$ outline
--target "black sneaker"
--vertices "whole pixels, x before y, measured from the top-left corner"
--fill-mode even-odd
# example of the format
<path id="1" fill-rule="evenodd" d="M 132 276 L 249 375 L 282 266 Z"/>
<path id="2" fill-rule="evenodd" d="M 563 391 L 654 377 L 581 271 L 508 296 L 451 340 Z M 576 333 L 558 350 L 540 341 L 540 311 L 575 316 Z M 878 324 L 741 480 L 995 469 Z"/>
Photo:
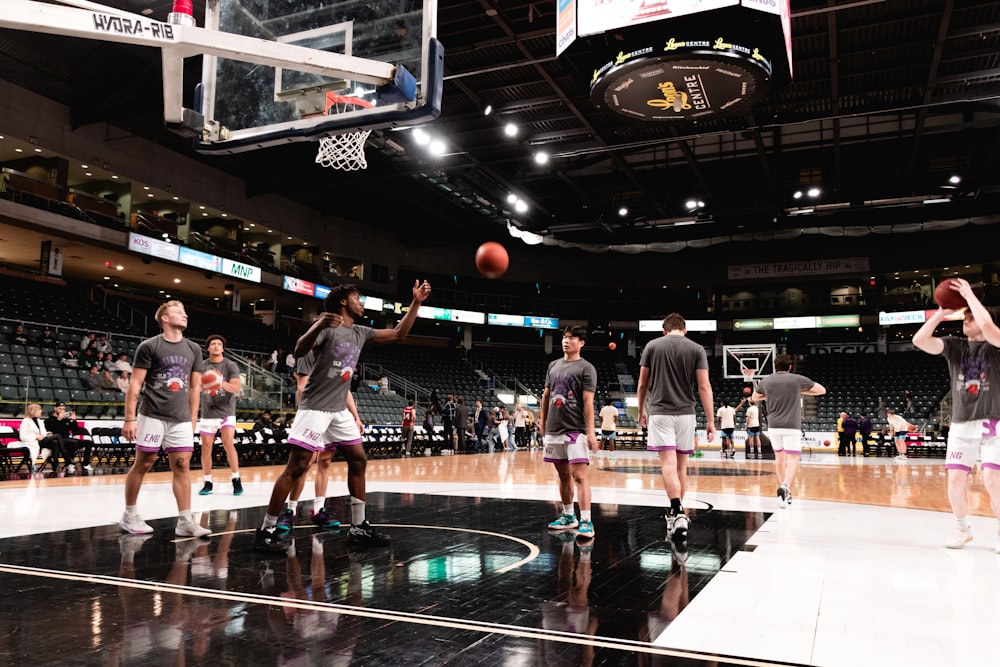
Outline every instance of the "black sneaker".
<path id="1" fill-rule="evenodd" d="M 209 495 L 213 493 L 213 483 L 210 481 L 205 481 L 202 489 L 199 491 L 199 495 Z"/>
<path id="2" fill-rule="evenodd" d="M 348 535 L 348 542 L 353 545 L 362 547 L 377 546 L 387 546 L 391 543 L 389 536 L 374 529 L 367 520 L 361 524 L 351 526 Z"/>
<path id="3" fill-rule="evenodd" d="M 240 478 L 235 478 L 232 480 L 233 490 L 233 495 L 238 496 L 243 494 L 243 487 Z"/>
<path id="4" fill-rule="evenodd" d="M 323 529 L 330 530 L 339 529 L 342 523 L 335 519 L 327 512 L 325 508 L 321 508 L 318 512 L 313 513 L 311 521 L 314 525 Z"/>
<path id="5" fill-rule="evenodd" d="M 279 552 L 284 553 L 287 549 L 287 544 L 279 533 L 276 527 L 271 527 L 267 528 L 258 528 L 256 532 L 253 545 L 256 550 L 268 552 Z"/>
<path id="6" fill-rule="evenodd" d="M 296 517 L 294 512 L 290 509 L 286 508 L 278 517 L 276 525 L 277 532 L 286 533 L 294 528 Z"/>

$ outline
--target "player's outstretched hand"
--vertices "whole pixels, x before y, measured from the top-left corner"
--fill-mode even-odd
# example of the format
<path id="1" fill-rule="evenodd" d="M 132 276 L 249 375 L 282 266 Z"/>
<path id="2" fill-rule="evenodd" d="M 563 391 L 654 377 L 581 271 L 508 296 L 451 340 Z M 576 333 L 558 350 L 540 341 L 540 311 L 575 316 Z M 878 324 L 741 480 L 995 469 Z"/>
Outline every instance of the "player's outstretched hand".
<path id="1" fill-rule="evenodd" d="M 431 287 L 428 281 L 424 280 L 421 284 L 420 280 L 415 280 L 412 291 L 413 297 L 413 301 L 419 304 L 423 303 L 429 296 L 431 292 Z"/>

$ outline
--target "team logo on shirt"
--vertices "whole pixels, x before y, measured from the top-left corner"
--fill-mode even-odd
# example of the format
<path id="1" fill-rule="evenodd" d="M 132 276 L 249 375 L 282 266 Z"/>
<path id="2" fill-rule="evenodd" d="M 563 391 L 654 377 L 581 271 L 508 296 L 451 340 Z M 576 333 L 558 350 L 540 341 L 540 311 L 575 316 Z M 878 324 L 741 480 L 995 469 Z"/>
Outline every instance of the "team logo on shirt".
<path id="1" fill-rule="evenodd" d="M 162 358 L 160 366 L 153 373 L 154 377 L 153 388 L 164 388 L 172 392 L 178 392 L 187 389 L 189 376 L 192 363 L 190 359 L 182 356 L 173 355 Z"/>
<path id="2" fill-rule="evenodd" d="M 353 377 L 360 354 L 361 348 L 352 342 L 342 342 L 334 346 L 332 350 L 333 359 L 331 371 L 331 376 L 335 375 L 339 375 L 342 381 L 349 382 Z"/>
<path id="3" fill-rule="evenodd" d="M 551 387 L 552 401 L 555 407 L 560 408 L 569 403 L 576 404 L 576 396 L 575 385 L 569 377 L 563 376 L 553 376 L 551 379 Z"/>
<path id="4" fill-rule="evenodd" d="M 981 392 L 989 389 L 989 383 L 987 377 L 989 365 L 985 360 L 974 357 L 968 357 L 962 361 L 959 368 L 958 379 L 960 385 L 960 389 L 964 390 L 969 396 L 977 397 Z"/>

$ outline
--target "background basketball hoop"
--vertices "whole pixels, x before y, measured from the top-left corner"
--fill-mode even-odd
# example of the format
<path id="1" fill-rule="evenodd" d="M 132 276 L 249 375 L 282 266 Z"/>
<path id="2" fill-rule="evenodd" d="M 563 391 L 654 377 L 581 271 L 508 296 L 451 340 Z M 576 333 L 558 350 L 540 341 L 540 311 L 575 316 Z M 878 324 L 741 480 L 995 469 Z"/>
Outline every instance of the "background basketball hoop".
<path id="1" fill-rule="evenodd" d="M 325 167 L 349 171 L 367 169 L 367 164 L 364 149 L 371 130 L 363 130 L 320 138 L 319 147 L 315 162 Z M 326 92 L 326 114 L 341 113 L 359 108 L 374 108 L 373 104 L 363 99 L 357 97 L 341 95 L 334 92 Z"/>

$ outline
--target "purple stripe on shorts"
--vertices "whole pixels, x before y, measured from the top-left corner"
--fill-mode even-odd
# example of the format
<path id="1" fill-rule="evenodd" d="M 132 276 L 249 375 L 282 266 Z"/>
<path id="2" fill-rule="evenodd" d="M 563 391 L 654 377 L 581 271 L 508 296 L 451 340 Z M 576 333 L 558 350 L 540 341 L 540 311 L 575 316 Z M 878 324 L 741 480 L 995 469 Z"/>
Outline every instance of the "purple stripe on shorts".
<path id="1" fill-rule="evenodd" d="M 981 468 L 987 469 L 1000 470 L 1000 464 L 990 463 L 983 463 Z"/>
<path id="2" fill-rule="evenodd" d="M 590 464 L 590 460 L 586 458 L 578 458 L 580 459 L 575 459 L 569 460 L 570 465 L 571 464 L 582 464 L 584 463 L 589 465 Z"/>
<path id="3" fill-rule="evenodd" d="M 954 463 L 947 463 L 945 467 L 948 469 L 961 470 L 966 472 L 970 472 L 972 468 L 968 466 L 962 464 Z M 984 467 L 986 467 L 992 464 L 985 464 Z"/>
<path id="4" fill-rule="evenodd" d="M 668 446 L 651 446 L 647 445 L 647 451 L 676 451 L 676 446 L 672 445 Z"/>
<path id="5" fill-rule="evenodd" d="M 334 447 L 350 446 L 360 444 L 364 441 L 359 437 L 349 441 L 344 441 L 327 443 L 325 447 L 327 448 Z"/>
<path id="6" fill-rule="evenodd" d="M 145 447 L 140 445 L 136 445 L 136 450 L 150 453 L 154 453 L 159 452 L 160 448 L 159 446 L 153 447 Z"/>
<path id="7" fill-rule="evenodd" d="M 318 447 L 306 442 L 296 439 L 288 438 L 287 443 L 309 451 L 322 451 L 324 447 Z"/>

